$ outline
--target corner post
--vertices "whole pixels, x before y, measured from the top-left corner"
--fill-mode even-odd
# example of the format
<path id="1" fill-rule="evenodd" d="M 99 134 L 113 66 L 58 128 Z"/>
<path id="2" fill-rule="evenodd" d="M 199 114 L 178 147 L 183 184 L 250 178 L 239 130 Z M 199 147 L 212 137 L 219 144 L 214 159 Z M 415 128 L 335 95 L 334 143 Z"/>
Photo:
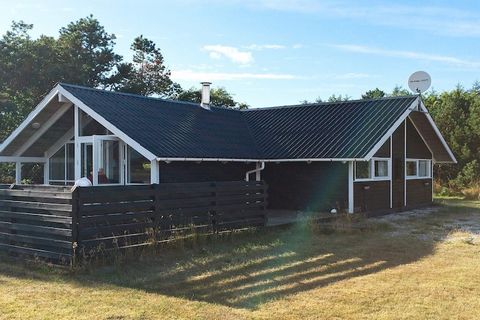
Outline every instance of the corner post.
<path id="1" fill-rule="evenodd" d="M 77 187 L 72 190 L 72 239 L 71 237 L 72 245 L 72 266 L 76 265 L 78 260 L 80 244 L 79 228 L 80 222 L 80 207 L 79 188 Z"/>
<path id="2" fill-rule="evenodd" d="M 17 161 L 15 165 L 15 183 L 17 184 L 21 184 L 21 173 L 22 163 L 18 161 Z"/>
<path id="3" fill-rule="evenodd" d="M 160 182 L 160 181 L 159 162 L 155 159 L 151 160 L 151 170 L 150 174 L 151 180 L 150 184 L 159 184 Z"/>
<path id="4" fill-rule="evenodd" d="M 354 162 L 349 160 L 348 165 L 348 213 L 353 214 L 354 212 Z"/>
<path id="5" fill-rule="evenodd" d="M 74 108 L 74 179 L 77 180 L 81 178 L 81 145 L 79 139 L 80 122 L 79 113 L 79 109 L 77 105 L 75 105 Z"/>
<path id="6" fill-rule="evenodd" d="M 46 159 L 46 161 L 44 163 L 44 183 L 45 185 L 49 185 L 49 158 L 47 154 L 47 152 L 45 152 L 44 156 Z"/>

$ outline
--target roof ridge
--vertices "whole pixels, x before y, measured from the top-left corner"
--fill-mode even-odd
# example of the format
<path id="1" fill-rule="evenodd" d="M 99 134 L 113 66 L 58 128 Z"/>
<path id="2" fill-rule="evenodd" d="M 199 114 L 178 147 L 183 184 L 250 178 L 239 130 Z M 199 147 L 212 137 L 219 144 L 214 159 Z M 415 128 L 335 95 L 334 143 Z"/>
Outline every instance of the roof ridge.
<path id="1" fill-rule="evenodd" d="M 402 99 L 413 98 L 415 99 L 419 97 L 418 95 L 412 95 L 393 96 L 377 98 L 365 99 L 360 99 L 341 101 L 328 102 L 306 103 L 302 104 L 286 105 L 267 107 L 263 107 L 241 110 L 239 111 L 246 112 L 261 110 L 268 110 L 279 109 L 296 108 L 316 106 L 322 106 L 339 104 L 356 103 L 363 102 L 378 101 L 398 99 Z"/>
<path id="2" fill-rule="evenodd" d="M 151 100 L 160 101 L 170 102 L 180 104 L 192 105 L 200 107 L 202 106 L 198 103 L 187 101 L 171 99 L 163 98 L 159 98 L 155 97 L 145 96 L 138 94 L 122 92 L 112 91 L 103 89 L 95 88 L 79 85 L 62 82 L 59 82 L 58 85 L 63 86 L 68 86 L 76 88 L 94 91 L 107 93 L 111 94 L 115 94 L 134 97 L 143 99 L 147 99 Z"/>

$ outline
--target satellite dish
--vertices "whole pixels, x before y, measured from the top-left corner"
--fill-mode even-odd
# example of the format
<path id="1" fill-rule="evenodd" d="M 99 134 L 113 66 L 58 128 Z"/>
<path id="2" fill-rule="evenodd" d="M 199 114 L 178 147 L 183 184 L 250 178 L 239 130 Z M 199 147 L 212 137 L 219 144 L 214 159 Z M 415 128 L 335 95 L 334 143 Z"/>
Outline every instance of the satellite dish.
<path id="1" fill-rule="evenodd" d="M 408 85 L 411 91 L 415 93 L 420 93 L 418 94 L 425 92 L 430 87 L 431 83 L 431 79 L 430 75 L 426 72 L 422 71 L 418 71 L 414 73 L 409 77 L 408 81 Z"/>

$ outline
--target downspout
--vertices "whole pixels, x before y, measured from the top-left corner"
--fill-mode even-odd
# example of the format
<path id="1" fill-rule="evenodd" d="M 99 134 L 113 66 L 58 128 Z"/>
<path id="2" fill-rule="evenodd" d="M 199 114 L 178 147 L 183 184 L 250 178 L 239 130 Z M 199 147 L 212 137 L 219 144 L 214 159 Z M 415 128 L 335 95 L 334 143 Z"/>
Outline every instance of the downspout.
<path id="1" fill-rule="evenodd" d="M 250 181 L 249 178 L 250 174 L 254 173 L 258 174 L 256 176 L 256 180 L 259 181 L 260 181 L 260 172 L 265 169 L 265 162 L 264 161 L 258 162 L 257 161 L 256 167 L 257 168 L 246 172 L 245 181 Z"/>

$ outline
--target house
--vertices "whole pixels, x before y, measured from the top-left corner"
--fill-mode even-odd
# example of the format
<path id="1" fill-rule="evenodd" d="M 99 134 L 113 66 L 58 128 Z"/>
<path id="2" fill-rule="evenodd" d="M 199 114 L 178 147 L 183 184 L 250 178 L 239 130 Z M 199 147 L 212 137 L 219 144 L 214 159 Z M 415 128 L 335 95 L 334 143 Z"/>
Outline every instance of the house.
<path id="1" fill-rule="evenodd" d="M 419 96 L 392 97 L 377 99 L 238 110 L 215 107 L 209 104 L 209 83 L 204 83 L 202 103 L 198 104 L 118 93 L 61 83 L 54 87 L 24 121 L 0 146 L 0 162 L 16 162 L 16 184 L 23 179 L 22 163 L 41 163 L 44 169 L 43 184 L 70 185 L 82 177 L 88 177 L 95 186 L 117 186 L 135 184 L 159 184 L 173 182 L 233 181 L 246 179 L 265 180 L 269 187 L 269 207 L 273 209 L 308 210 L 329 211 L 336 208 L 350 212 L 400 210 L 432 203 L 433 163 L 456 163 L 455 158 L 432 119 Z"/>

